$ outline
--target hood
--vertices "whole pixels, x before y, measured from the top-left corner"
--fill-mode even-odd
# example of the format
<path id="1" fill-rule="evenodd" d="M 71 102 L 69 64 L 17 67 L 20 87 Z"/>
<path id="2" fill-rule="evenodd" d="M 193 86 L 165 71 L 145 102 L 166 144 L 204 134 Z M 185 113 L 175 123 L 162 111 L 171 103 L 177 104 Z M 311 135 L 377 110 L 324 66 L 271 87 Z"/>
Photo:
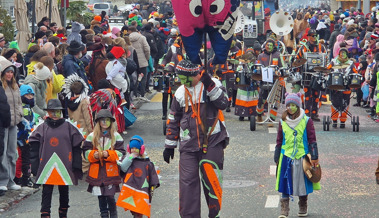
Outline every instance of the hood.
<path id="1" fill-rule="evenodd" d="M 9 67 L 12 66 L 14 67 L 15 66 L 11 63 L 13 62 L 11 62 L 4 57 L 2 56 L 0 56 L 0 60 L 1 72 L 1 76 L 3 75 L 3 71 Z M 14 72 L 16 72 L 15 70 L 14 68 Z"/>
<path id="2" fill-rule="evenodd" d="M 81 29 L 80 24 L 76 22 L 73 22 L 72 25 L 72 33 L 79 33 Z"/>
<path id="3" fill-rule="evenodd" d="M 143 35 L 139 33 L 135 32 L 134 32 L 130 34 L 129 37 L 129 38 L 131 42 L 135 42 L 139 40 Z"/>
<path id="4" fill-rule="evenodd" d="M 72 111 L 76 111 L 79 106 L 80 102 L 75 103 L 76 98 L 74 97 L 73 97 L 69 99 L 67 103 L 67 107 Z"/>

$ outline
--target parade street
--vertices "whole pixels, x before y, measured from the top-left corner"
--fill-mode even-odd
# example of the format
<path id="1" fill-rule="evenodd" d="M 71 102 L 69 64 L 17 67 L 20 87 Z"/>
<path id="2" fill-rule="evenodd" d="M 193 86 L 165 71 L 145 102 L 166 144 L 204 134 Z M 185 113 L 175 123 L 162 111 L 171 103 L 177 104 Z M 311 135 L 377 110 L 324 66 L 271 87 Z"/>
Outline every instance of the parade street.
<path id="1" fill-rule="evenodd" d="M 330 127 L 330 131 L 323 131 L 322 122 L 315 122 L 316 133 L 319 152 L 319 158 L 322 169 L 321 190 L 310 196 L 308 202 L 308 209 L 309 217 L 379 217 L 379 187 L 376 183 L 374 173 L 377 166 L 379 152 L 378 135 L 378 127 L 372 120 L 368 118 L 364 109 L 350 106 L 351 111 L 354 116 L 360 115 L 360 132 L 353 132 L 350 117 L 344 129 Z M 273 160 L 277 131 L 277 123 L 273 128 L 266 125 L 258 126 L 255 132 L 249 130 L 249 121 L 239 121 L 232 108 L 231 114 L 224 112 L 228 131 L 230 136 L 229 146 L 225 150 L 225 155 L 223 185 L 223 195 L 221 216 L 230 218 L 239 217 L 277 217 L 280 211 L 279 201 L 280 195 L 275 189 L 275 164 Z M 162 156 L 165 137 L 162 129 L 160 92 L 149 103 L 145 103 L 135 112 L 138 119 L 136 123 L 127 129 L 128 133 L 124 138 L 127 144 L 131 136 L 137 134 L 144 137 L 147 152 L 150 158 L 160 169 L 161 183 L 160 187 L 156 189 L 152 200 L 151 217 L 166 218 L 179 218 L 178 173 L 179 152 L 175 149 L 175 157 L 169 164 L 165 163 Z M 68 212 L 68 217 L 82 218 L 87 217 L 99 217 L 99 208 L 97 198 L 86 191 L 88 184 L 82 180 L 79 185 L 70 187 L 70 208 Z M 41 190 L 17 204 L 16 204 L 0 215 L 0 217 L 40 217 Z M 58 191 L 55 187 L 52 205 L 52 217 L 58 217 Z M 290 217 L 297 217 L 298 207 L 298 197 L 294 197 L 294 201 L 290 201 Z M 330 105 L 322 105 L 320 112 L 320 117 L 330 114 Z M 202 196 L 202 217 L 207 217 L 207 210 L 205 200 Z M 118 208 L 119 217 L 132 217 L 129 211 L 125 213 L 122 208 Z"/>

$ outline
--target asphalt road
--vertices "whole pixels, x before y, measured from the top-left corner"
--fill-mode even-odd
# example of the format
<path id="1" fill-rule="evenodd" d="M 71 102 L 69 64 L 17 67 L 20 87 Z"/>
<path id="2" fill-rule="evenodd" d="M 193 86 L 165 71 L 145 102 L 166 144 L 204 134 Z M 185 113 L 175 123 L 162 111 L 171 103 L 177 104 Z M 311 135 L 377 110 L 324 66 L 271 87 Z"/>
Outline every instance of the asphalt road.
<path id="1" fill-rule="evenodd" d="M 351 111 L 355 116 L 360 115 L 360 132 L 353 132 L 350 123 L 346 125 L 345 129 L 332 129 L 328 132 L 322 131 L 322 122 L 315 123 L 319 148 L 320 161 L 323 171 L 323 176 L 321 181 L 322 189 L 309 196 L 309 217 L 379 217 L 379 186 L 375 182 L 375 177 L 374 173 L 377 166 L 379 155 L 379 125 L 367 117 L 364 109 L 351 107 Z M 255 132 L 250 131 L 248 121 L 238 121 L 238 117 L 234 116 L 232 108 L 232 113 L 226 113 L 226 124 L 231 138 L 230 143 L 225 152 L 222 217 L 276 217 L 280 214 L 279 193 L 275 191 L 275 168 L 272 147 L 275 143 L 277 125 L 270 129 L 266 125 L 258 126 Z M 151 103 L 145 103 L 136 113 L 138 119 L 134 125 L 127 129 L 128 133 L 124 138 L 127 142 L 133 134 L 139 134 L 144 138 L 149 156 L 161 170 L 161 187 L 156 190 L 154 195 L 151 209 L 152 213 L 151 217 L 168 218 L 178 218 L 178 152 L 176 151 L 174 160 L 169 164 L 163 162 L 162 153 L 165 138 L 162 133 L 161 106 L 158 93 Z M 87 184 L 81 180 L 79 186 L 70 187 L 70 202 L 69 217 L 99 217 L 99 211 L 97 198 L 86 192 Z M 3 213 L 0 217 L 39 217 L 39 213 L 41 198 L 41 190 Z M 58 203 L 57 188 L 53 196 L 52 217 L 57 217 Z M 296 199 L 290 203 L 290 217 L 296 217 L 298 208 Z M 320 111 L 320 116 L 329 115 L 331 106 L 323 105 Z M 202 198 L 202 217 L 207 217 L 206 199 Z M 130 212 L 125 212 L 119 207 L 119 217 L 132 217 Z"/>

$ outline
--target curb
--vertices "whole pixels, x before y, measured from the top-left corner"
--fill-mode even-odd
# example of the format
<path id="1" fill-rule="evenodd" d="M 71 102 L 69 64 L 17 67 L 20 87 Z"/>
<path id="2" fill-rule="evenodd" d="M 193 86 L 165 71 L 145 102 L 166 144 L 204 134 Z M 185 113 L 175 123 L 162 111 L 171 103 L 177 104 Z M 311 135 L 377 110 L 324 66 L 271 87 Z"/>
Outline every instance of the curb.
<path id="1" fill-rule="evenodd" d="M 5 192 L 5 195 L 0 197 L 0 215 L 12 206 L 18 203 L 29 196 L 39 191 L 39 188 L 36 188 L 22 187 L 21 190 L 9 190 Z"/>
<path id="2" fill-rule="evenodd" d="M 148 103 L 143 101 L 138 100 L 134 100 L 134 103 L 133 101 L 135 108 L 136 106 L 136 109 L 132 109 L 131 112 L 134 114 L 136 110 L 138 110 L 144 103 Z M 151 93 L 147 93 L 146 92 L 145 97 L 150 100 L 157 94 L 157 91 L 152 89 L 151 91 L 150 89 Z"/>

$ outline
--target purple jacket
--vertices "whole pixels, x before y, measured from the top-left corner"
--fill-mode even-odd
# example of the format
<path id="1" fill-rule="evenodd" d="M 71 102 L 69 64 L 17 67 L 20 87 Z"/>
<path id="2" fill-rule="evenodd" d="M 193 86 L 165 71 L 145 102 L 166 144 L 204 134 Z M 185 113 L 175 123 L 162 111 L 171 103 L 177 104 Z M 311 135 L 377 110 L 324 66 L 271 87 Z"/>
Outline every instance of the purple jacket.
<path id="1" fill-rule="evenodd" d="M 225 89 L 218 79 L 212 78 L 216 85 L 211 91 L 205 90 L 203 83 L 201 81 L 194 87 L 187 88 L 183 85 L 180 86 L 175 93 L 167 123 L 167 130 L 165 144 L 165 148 L 176 148 L 179 141 L 179 152 L 194 152 L 199 151 L 204 141 L 204 134 L 197 118 L 193 113 L 191 101 L 189 95 L 185 94 L 187 89 L 191 96 L 193 104 L 197 104 L 200 97 L 200 112 L 201 120 L 205 125 L 205 129 L 210 129 L 216 122 L 216 124 L 208 139 L 208 147 L 216 146 L 218 144 L 222 143 L 225 148 L 229 140 L 229 136 L 225 126 L 222 113 L 220 110 L 224 110 L 228 104 L 228 98 Z M 186 95 L 188 98 L 187 104 L 188 106 L 188 112 L 185 111 L 186 105 Z"/>

